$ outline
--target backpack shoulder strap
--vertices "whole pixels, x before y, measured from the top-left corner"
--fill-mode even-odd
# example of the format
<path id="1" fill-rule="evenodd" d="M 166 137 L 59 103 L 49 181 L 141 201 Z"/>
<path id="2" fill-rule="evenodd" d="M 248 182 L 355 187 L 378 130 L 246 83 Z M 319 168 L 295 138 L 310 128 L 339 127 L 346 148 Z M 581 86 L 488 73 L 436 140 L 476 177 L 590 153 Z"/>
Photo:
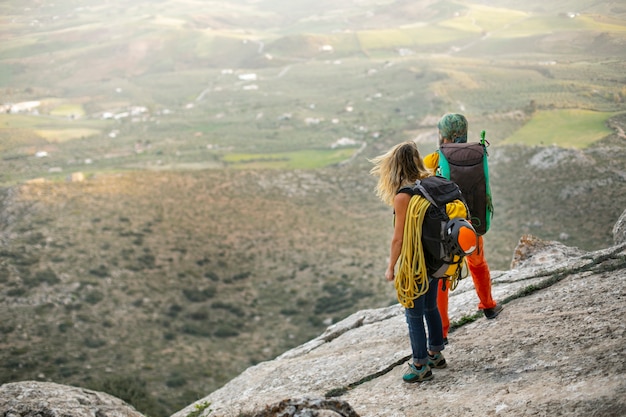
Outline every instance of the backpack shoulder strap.
<path id="1" fill-rule="evenodd" d="M 414 186 L 413 187 L 413 191 L 414 193 L 422 196 L 434 206 L 440 208 L 428 191 L 422 184 L 422 180 L 417 180 Z"/>
<path id="2" fill-rule="evenodd" d="M 414 195 L 413 187 L 411 186 L 406 186 L 401 188 L 395 193 L 398 194 L 402 193 L 407 194 Z"/>
<path id="3" fill-rule="evenodd" d="M 446 157 L 441 148 L 440 147 L 437 151 L 439 155 L 438 161 L 438 165 L 436 169 L 436 175 L 443 177 L 449 180 L 451 176 L 450 171 L 450 166 L 448 161 Z"/>

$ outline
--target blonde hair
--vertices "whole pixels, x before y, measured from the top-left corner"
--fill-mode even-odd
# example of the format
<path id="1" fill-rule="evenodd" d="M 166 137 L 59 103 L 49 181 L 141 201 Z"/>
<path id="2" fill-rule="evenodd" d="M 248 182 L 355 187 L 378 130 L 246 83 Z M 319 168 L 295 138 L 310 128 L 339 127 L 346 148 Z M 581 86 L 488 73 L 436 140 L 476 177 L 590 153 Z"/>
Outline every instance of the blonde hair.
<path id="1" fill-rule="evenodd" d="M 411 184 L 420 179 L 430 176 L 432 175 L 425 167 L 415 142 L 411 141 L 406 141 L 393 147 L 386 153 L 370 160 L 375 166 L 370 170 L 370 174 L 379 177 L 376 189 L 376 193 L 379 198 L 388 205 L 393 206 L 393 201 L 397 192 L 402 186 Z"/>

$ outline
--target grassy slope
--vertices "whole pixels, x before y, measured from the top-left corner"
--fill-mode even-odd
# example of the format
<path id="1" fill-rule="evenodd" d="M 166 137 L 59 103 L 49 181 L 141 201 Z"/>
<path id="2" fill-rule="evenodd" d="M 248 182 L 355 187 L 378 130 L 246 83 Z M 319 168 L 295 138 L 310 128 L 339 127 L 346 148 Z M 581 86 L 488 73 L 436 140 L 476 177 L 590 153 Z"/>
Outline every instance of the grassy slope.
<path id="1" fill-rule="evenodd" d="M 354 9 L 351 2 L 270 2 L 259 11 L 244 0 L 229 2 L 187 2 L 83 4 L 82 10 L 60 0 L 53 7 L 13 2 L 3 3 L 0 58 L 1 101 L 42 100 L 44 117 L 4 115 L 0 121 L 0 182 L 10 185 L 41 176 L 55 181 L 3 189 L 0 279 L 2 309 L 0 382 L 36 378 L 102 389 L 126 399 L 150 416 L 165 416 L 214 389 L 251 364 L 268 359 L 319 334 L 326 324 L 358 310 L 393 303 L 392 289 L 382 280 L 391 224 L 390 210 L 375 199 L 367 160 L 401 140 L 430 134 L 424 151 L 434 148 L 434 122 L 445 111 L 462 111 L 469 116 L 471 138 L 484 128 L 490 141 L 496 216 L 486 244 L 493 268 L 506 268 L 519 235 L 527 232 L 591 250 L 611 244 L 610 229 L 623 209 L 623 137 L 611 136 L 582 150 L 500 145 L 515 140 L 527 144 L 542 119 L 557 133 L 572 125 L 561 115 L 592 109 L 599 118 L 582 118 L 585 143 L 594 139 L 610 115 L 624 110 L 623 67 L 624 11 L 586 2 L 500 2 L 498 9 L 473 2 L 395 2 L 393 10 L 376 0 Z M 368 144 L 351 165 L 306 170 L 256 169 L 279 164 L 320 167 L 337 161 L 329 145 L 345 136 Z M 149 109 L 134 120 L 97 120 L 103 111 L 122 112 L 135 104 Z M 40 131 L 74 133 L 79 129 L 97 129 L 97 134 L 63 142 L 50 141 Z M 59 181 L 75 170 L 87 173 L 84 184 Z M 251 159 L 242 170 L 205 170 L 242 160 Z M 588 14 L 574 20 L 558 15 L 573 7 Z M 572 134 L 555 134 L 548 140 L 569 145 Z M 67 120 L 67 108 L 85 111 L 85 118 Z M 259 75 L 253 83 L 237 79 L 246 72 Z M 335 47 L 329 55 L 318 48 L 327 43 Z M 38 150 L 48 151 L 48 158 L 34 158 Z M 625 126 L 621 114 L 614 123 Z"/>
<path id="2" fill-rule="evenodd" d="M 555 145 L 565 147 L 587 147 L 610 134 L 611 130 L 606 123 L 612 114 L 596 112 L 587 110 L 554 110 L 552 111 L 543 111 L 536 113 L 527 124 L 513 135 L 506 139 L 505 143 L 533 145 Z"/>

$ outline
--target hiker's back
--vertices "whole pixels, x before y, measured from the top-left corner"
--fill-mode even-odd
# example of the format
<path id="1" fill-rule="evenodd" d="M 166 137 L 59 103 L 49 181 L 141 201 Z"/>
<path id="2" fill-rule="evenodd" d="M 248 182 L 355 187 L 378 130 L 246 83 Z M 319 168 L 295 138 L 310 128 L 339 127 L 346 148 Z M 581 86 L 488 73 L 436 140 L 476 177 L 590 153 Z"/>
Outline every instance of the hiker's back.
<path id="1" fill-rule="evenodd" d="M 435 278 L 446 278 L 456 275 L 464 256 L 472 252 L 476 246 L 476 235 L 471 225 L 465 220 L 468 216 L 468 210 L 458 186 L 454 183 L 442 177 L 427 177 L 417 182 L 414 186 L 400 191 L 410 193 L 414 196 L 425 198 L 431 203 L 426 210 L 421 226 L 421 239 L 423 247 L 423 255 L 427 270 L 428 276 Z M 458 243 L 459 233 L 466 230 L 470 232 L 465 237 L 466 241 Z"/>
<path id="2" fill-rule="evenodd" d="M 471 143 L 444 143 L 440 145 L 438 174 L 450 180 L 458 185 L 470 211 L 472 224 L 479 235 L 483 235 L 489 230 L 493 213 L 493 207 L 490 188 L 486 146 L 484 141 Z"/>

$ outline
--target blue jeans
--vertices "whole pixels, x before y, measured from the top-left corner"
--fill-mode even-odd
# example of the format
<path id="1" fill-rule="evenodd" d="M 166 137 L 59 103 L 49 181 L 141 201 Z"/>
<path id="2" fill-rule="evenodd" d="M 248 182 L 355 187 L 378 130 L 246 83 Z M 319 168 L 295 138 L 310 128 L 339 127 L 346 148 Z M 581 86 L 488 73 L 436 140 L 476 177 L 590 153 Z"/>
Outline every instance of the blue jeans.
<path id="1" fill-rule="evenodd" d="M 441 317 L 437 307 L 437 298 L 438 288 L 441 284 L 439 280 L 434 279 L 429 282 L 429 288 L 426 293 L 414 300 L 414 307 L 405 309 L 405 313 L 409 331 L 409 335 L 412 351 L 413 360 L 416 365 L 422 365 L 428 363 L 428 350 L 438 352 L 444 350 L 443 334 Z M 424 318 L 428 329 L 428 340 L 426 336 L 426 329 L 424 323 Z"/>

